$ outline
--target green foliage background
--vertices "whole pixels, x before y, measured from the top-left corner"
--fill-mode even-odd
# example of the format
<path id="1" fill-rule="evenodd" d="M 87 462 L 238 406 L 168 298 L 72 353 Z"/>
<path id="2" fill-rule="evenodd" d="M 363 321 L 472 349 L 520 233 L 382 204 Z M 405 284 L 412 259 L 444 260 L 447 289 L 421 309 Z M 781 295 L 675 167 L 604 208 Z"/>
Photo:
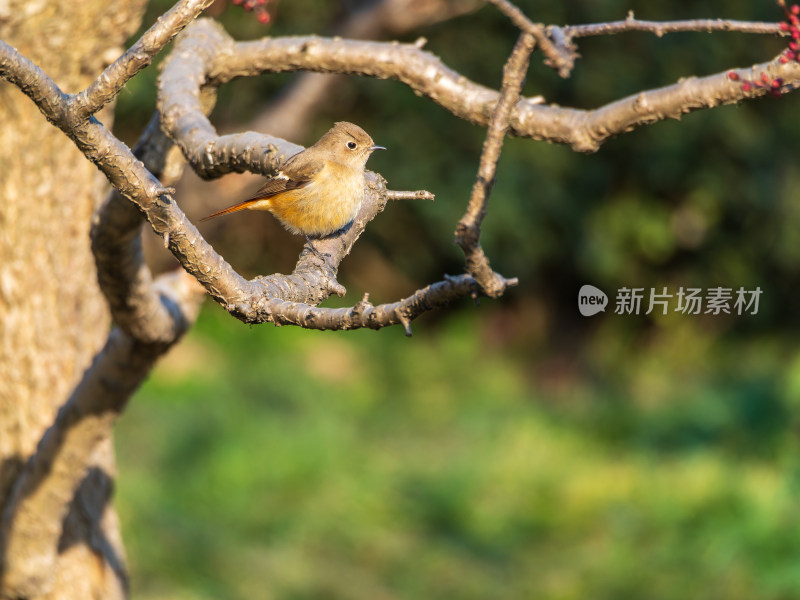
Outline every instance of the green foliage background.
<path id="1" fill-rule="evenodd" d="M 231 321 L 217 306 L 208 305 L 197 326 L 160 366 L 133 401 L 116 437 L 120 468 L 118 502 L 133 578 L 133 591 L 140 598 L 790 598 L 800 595 L 800 509 L 794 500 L 800 487 L 796 407 L 800 404 L 800 353 L 796 342 L 798 261 L 800 258 L 797 94 L 686 115 L 681 122 L 663 122 L 608 141 L 596 155 L 577 155 L 568 148 L 511 138 L 505 145 L 483 238 L 494 267 L 521 285 L 498 302 L 464 303 L 419 319 L 408 340 L 395 328 L 381 332 L 318 333 Z M 437 194 L 436 202 L 393 204 L 371 224 L 340 276 L 352 305 L 365 290 L 377 304 L 463 269 L 458 249 L 450 243 L 477 168 L 483 131 L 416 97 L 398 82 L 352 79 L 336 91 L 306 141 L 309 144 L 335 120 L 355 120 L 390 150 L 369 161 L 395 189 L 426 189 Z M 646 88 L 768 60 L 780 51 L 783 41 L 729 33 L 656 36 L 641 33 L 579 41 L 582 57 L 571 79 L 563 80 L 534 58 L 524 93 L 544 95 L 548 102 L 589 109 Z M 620 287 L 712 287 L 719 285 L 763 290 L 758 316 L 614 316 L 613 310 L 587 320 L 576 312 L 577 289 L 586 282 L 612 293 Z M 423 34 L 443 61 L 481 84 L 498 87 L 502 65 L 518 34 L 492 7 L 409 35 L 407 42 Z M 667 20 L 702 17 L 779 21 L 781 13 L 770 1 L 520 3 L 529 16 L 544 23 L 572 24 L 623 19 L 629 9 L 640 18 Z M 290 77 L 267 77 L 235 82 L 224 89 L 214 119 L 230 131 L 242 126 Z M 311 0 L 280 3 L 271 35 L 324 33 L 340 8 Z M 119 134 L 133 138 L 152 110 L 155 69 L 137 76 L 117 107 Z M 216 244 L 238 269 L 254 274 L 277 268 L 269 250 L 251 252 L 256 244 L 233 218 Z M 246 12 L 230 7 L 220 18 L 239 40 L 266 34 Z M 296 243 L 280 233 L 257 246 L 265 248 Z"/>

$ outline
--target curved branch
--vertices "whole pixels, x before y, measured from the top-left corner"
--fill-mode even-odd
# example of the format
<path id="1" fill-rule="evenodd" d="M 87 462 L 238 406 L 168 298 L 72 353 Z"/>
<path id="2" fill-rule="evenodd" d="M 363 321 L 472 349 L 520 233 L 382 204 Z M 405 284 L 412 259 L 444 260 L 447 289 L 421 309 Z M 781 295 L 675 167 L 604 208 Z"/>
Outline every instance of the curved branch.
<path id="1" fill-rule="evenodd" d="M 477 10 L 482 4 L 477 0 L 377 0 L 348 7 L 352 10 L 345 19 L 334 26 L 330 34 L 345 38 L 366 39 L 397 38 L 431 25 Z M 310 72 L 301 72 L 250 121 L 249 129 L 263 131 L 289 139 L 307 130 L 319 108 L 323 105 L 343 79 Z M 417 43 L 424 44 L 425 40 L 421 38 Z"/>
<path id="2" fill-rule="evenodd" d="M 210 20 L 197 22 L 177 43 L 176 49 L 165 63 L 159 82 L 160 90 L 158 104 L 164 130 L 181 148 L 193 167 L 205 177 L 214 177 L 230 171 L 247 169 L 264 173 L 276 170 L 287 155 L 296 153 L 300 148 L 281 139 L 249 132 L 230 136 L 218 136 L 206 113 L 210 110 L 214 89 L 224 78 L 211 78 L 208 73 L 218 56 L 230 54 L 236 45 L 220 26 Z M 358 326 L 349 311 L 356 310 L 317 308 L 308 314 L 309 307 L 325 299 L 331 293 L 343 294 L 343 289 L 335 280 L 339 263 L 349 252 L 368 222 L 383 210 L 388 199 L 413 198 L 433 198 L 428 192 L 390 192 L 379 175 L 368 173 L 366 197 L 354 222 L 345 232 L 316 242 L 317 251 L 327 257 L 324 261 L 306 249 L 292 275 L 273 275 L 246 282 L 233 273 L 221 274 L 213 268 L 198 273 L 195 266 L 209 264 L 210 255 L 192 260 L 201 244 L 193 242 L 182 243 L 180 253 L 182 264 L 196 276 L 228 311 L 245 322 L 254 323 L 266 322 L 291 323 L 313 328 L 351 329 Z M 387 317 L 388 311 L 370 311 L 370 326 L 386 326 L 405 321 Z M 240 289 L 240 294 L 222 293 L 206 277 L 218 275 L 218 280 Z M 247 285 L 256 283 L 263 287 L 259 290 Z M 307 315 L 302 319 L 286 315 Z"/>
<path id="3" fill-rule="evenodd" d="M 129 149 L 93 118 L 77 125 L 68 123 L 65 115 L 68 111 L 70 98 L 61 92 L 50 79 L 11 47 L 0 42 L 0 74 L 15 83 L 20 82 L 23 89 L 36 103 L 48 119 L 64 130 L 84 154 L 104 173 L 115 188 L 142 211 L 156 232 L 162 236 L 183 267 L 199 281 L 213 298 L 239 319 L 249 322 L 262 322 L 270 320 L 263 307 L 271 300 L 318 304 L 332 293 L 343 294 L 343 289 L 336 280 L 337 265 L 351 249 L 369 220 L 383 210 L 387 200 L 386 184 L 379 175 L 368 173 L 365 201 L 352 226 L 342 234 L 319 241 L 316 248 L 329 257 L 324 260 L 306 248 L 294 272 L 290 276 L 277 274 L 248 281 L 239 275 L 205 240 L 188 220 L 161 183 Z M 228 153 L 243 155 L 242 163 L 255 170 L 262 169 L 265 161 L 262 153 L 266 147 L 268 156 L 278 159 L 276 148 L 292 149 L 300 147 L 276 138 L 268 138 L 269 143 L 263 143 L 264 137 L 256 134 L 208 138 L 205 154 L 197 153 L 198 160 L 215 168 L 221 164 L 217 158 Z M 178 125 L 195 124 L 198 115 L 189 112 L 176 115 Z M 240 144 L 256 141 L 247 152 L 241 152 Z M 175 111 L 167 110 L 167 115 L 175 116 Z"/>
<path id="4" fill-rule="evenodd" d="M 481 285 L 469 275 L 460 275 L 455 277 L 445 276 L 445 280 L 428 285 L 408 297 L 398 301 L 375 306 L 368 302 L 368 293 L 355 306 L 335 309 L 321 308 L 301 303 L 272 299 L 263 304 L 257 322 L 268 321 L 278 325 L 290 324 L 316 330 L 346 330 L 362 328 L 378 329 L 397 324 L 403 324 L 407 336 L 411 336 L 410 321 L 427 311 L 444 306 L 455 300 L 467 297 L 476 298 L 485 293 Z M 519 282 L 516 278 L 504 279 L 504 287 L 516 286 Z"/>
<path id="5" fill-rule="evenodd" d="M 438 58 L 413 46 L 305 37 L 235 43 L 216 25 L 202 19 L 187 31 L 179 44 L 192 44 L 191 39 L 203 36 L 202 42 L 173 54 L 162 76 L 162 106 L 165 126 L 195 167 L 210 178 L 235 169 L 267 172 L 300 148 L 279 139 L 252 134 L 218 137 L 203 113 L 213 98 L 213 87 L 240 75 L 302 69 L 397 78 L 465 119 L 482 124 L 489 122 L 499 97 L 497 92 L 470 82 L 442 64 Z M 335 279 L 338 264 L 362 230 L 353 226 L 345 235 L 320 243 L 333 249 L 330 261 L 321 261 L 307 250 L 291 276 L 278 275 L 245 281 L 201 237 L 157 179 L 132 157 L 129 150 L 93 119 L 72 128 L 64 117 L 69 99 L 47 77 L 7 45 L 0 43 L 0 73 L 21 87 L 32 98 L 49 119 L 63 129 L 127 199 L 136 203 L 188 272 L 192 273 L 215 299 L 241 319 L 251 321 L 265 302 L 276 299 L 315 303 L 342 290 Z M 686 112 L 765 93 L 757 89 L 748 93 L 722 73 L 704 78 L 691 78 L 674 85 L 632 96 L 592 111 L 543 106 L 525 97 L 515 104 L 509 118 L 511 134 L 569 144 L 581 151 L 595 151 L 605 139 L 640 125 L 679 116 Z M 792 61 L 782 65 L 776 61 L 753 67 L 753 71 L 782 79 L 786 90 L 800 83 L 800 66 Z M 383 208 L 387 191 L 379 177 L 374 175 L 358 223 L 365 223 Z M 169 72 L 175 67 L 184 81 Z"/>
<path id="6" fill-rule="evenodd" d="M 141 212 L 113 188 L 93 219 L 91 230 L 92 251 L 97 265 L 98 282 L 109 304 L 114 323 L 134 340 L 144 344 L 172 344 L 184 333 L 192 319 L 186 315 L 194 313 L 193 308 L 177 303 L 156 284 L 143 256 L 140 233 L 145 220 Z M 154 116 L 133 151 L 134 155 L 143 161 L 147 169 L 168 186 L 178 180 L 183 170 L 184 161 L 178 150 L 159 128 L 158 117 Z"/>
<path id="7" fill-rule="evenodd" d="M 240 76 L 250 76 L 266 72 L 282 72 L 300 69 L 333 73 L 345 73 L 396 79 L 411 87 L 416 93 L 426 96 L 458 117 L 483 126 L 488 124 L 499 97 L 498 92 L 472 82 L 444 65 L 438 57 L 413 45 L 320 38 L 316 36 L 291 37 L 235 43 L 216 25 L 201 19 L 191 27 L 192 35 L 199 29 L 217 42 L 217 50 L 208 69 L 206 84 L 215 86 Z M 520 98 L 510 116 L 509 134 L 569 145 L 576 151 L 593 152 L 613 136 L 669 118 L 678 119 L 684 114 L 700 109 L 735 103 L 747 98 L 766 94 L 767 90 L 745 90 L 727 77 L 729 70 L 704 77 L 689 77 L 671 85 L 641 92 L 591 110 L 586 110 L 541 104 L 537 98 Z M 789 91 L 800 85 L 800 65 L 795 60 L 782 64 L 777 59 L 737 71 L 745 79 L 758 79 L 763 71 L 772 79 L 782 79 L 784 91 Z"/>
<path id="8" fill-rule="evenodd" d="M 301 151 L 302 147 L 276 137 L 248 132 L 220 137 L 207 117 L 214 105 L 216 86 L 207 81 L 206 73 L 216 54 L 229 51 L 232 41 L 223 28 L 212 21 L 204 19 L 197 22 L 177 41 L 176 48 L 165 61 L 159 80 L 158 109 L 164 131 L 178 144 L 187 160 L 201 177 L 212 178 L 232 172 L 252 171 L 267 174 L 275 171 L 284 159 Z"/>

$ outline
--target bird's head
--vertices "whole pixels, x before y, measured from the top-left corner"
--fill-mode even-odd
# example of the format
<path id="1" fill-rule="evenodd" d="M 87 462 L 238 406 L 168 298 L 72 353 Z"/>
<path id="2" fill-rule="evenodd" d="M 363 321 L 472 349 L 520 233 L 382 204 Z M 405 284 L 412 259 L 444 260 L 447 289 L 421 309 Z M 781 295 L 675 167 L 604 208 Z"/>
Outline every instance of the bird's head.
<path id="1" fill-rule="evenodd" d="M 361 128 L 355 124 L 342 121 L 335 124 L 314 146 L 320 149 L 329 152 L 334 156 L 336 161 L 355 168 L 363 168 L 373 150 L 386 149 L 381 146 L 375 145 L 371 137 Z"/>

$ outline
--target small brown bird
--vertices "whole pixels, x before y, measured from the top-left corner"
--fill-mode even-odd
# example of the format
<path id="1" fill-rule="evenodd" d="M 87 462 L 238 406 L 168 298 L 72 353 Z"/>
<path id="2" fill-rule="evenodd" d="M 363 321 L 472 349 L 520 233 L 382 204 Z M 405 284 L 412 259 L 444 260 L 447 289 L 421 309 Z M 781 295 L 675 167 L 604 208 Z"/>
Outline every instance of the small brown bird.
<path id="1" fill-rule="evenodd" d="M 373 151 L 386 148 L 375 145 L 372 139 L 363 129 L 349 122 L 338 122 L 313 145 L 293 156 L 250 198 L 206 217 L 200 221 L 246 209 L 270 211 L 291 233 L 304 235 L 308 241 L 310 237 L 324 237 L 342 229 L 354 219 L 363 201 L 365 184 L 364 171 L 366 162 Z"/>

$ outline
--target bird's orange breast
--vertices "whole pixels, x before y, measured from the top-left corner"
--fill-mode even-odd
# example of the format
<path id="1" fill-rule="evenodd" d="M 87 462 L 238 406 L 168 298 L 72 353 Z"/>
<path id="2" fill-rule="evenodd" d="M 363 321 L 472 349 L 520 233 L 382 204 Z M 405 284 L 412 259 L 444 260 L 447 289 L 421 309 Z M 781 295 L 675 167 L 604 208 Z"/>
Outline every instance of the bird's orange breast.
<path id="1" fill-rule="evenodd" d="M 351 222 L 358 212 L 363 199 L 365 182 L 363 172 L 332 162 L 326 162 L 325 166 L 314 176 L 312 181 L 300 188 L 284 192 L 255 203 L 252 208 L 270 211 L 292 233 L 310 236 L 324 236 L 336 232 Z"/>

